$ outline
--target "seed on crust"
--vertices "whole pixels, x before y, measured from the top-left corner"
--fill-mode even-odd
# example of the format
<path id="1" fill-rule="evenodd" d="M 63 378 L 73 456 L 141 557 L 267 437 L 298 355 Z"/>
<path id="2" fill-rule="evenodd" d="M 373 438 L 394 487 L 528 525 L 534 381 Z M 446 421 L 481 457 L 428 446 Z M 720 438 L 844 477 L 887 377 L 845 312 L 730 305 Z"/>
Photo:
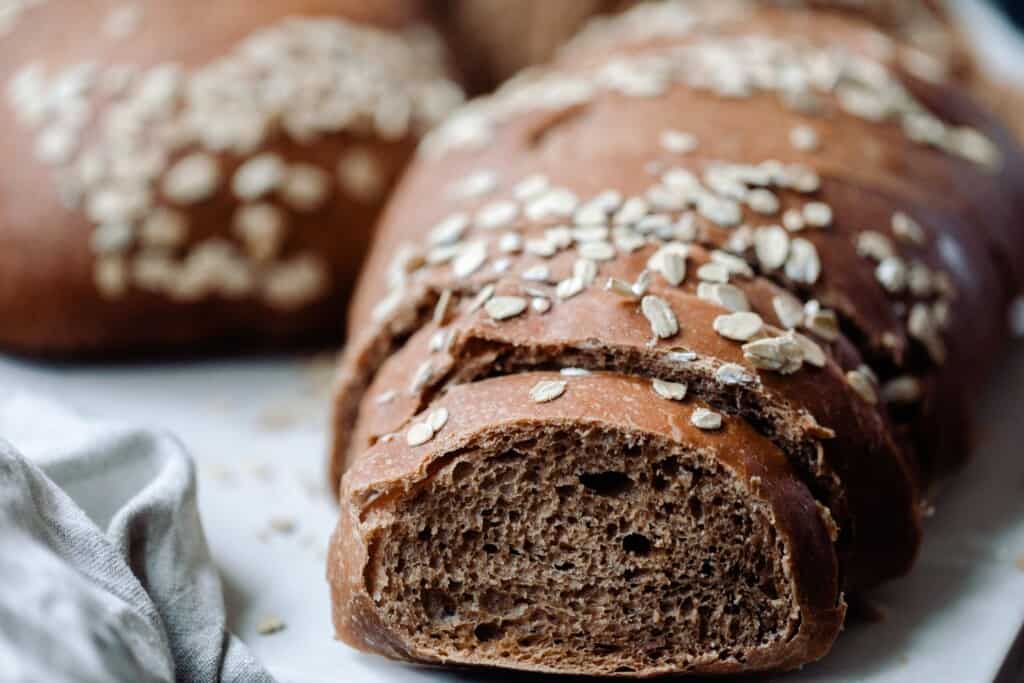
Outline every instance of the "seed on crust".
<path id="1" fill-rule="evenodd" d="M 919 379 L 909 375 L 905 375 L 893 379 L 887 382 L 882 386 L 881 393 L 881 397 L 886 403 L 895 404 L 911 404 L 917 402 L 922 397 L 922 387 Z"/>
<path id="2" fill-rule="evenodd" d="M 728 283 L 729 275 L 728 269 L 720 263 L 706 263 L 698 268 L 697 273 L 697 277 L 702 281 L 706 282 L 723 284 Z"/>
<path id="3" fill-rule="evenodd" d="M 714 330 L 723 337 L 735 341 L 749 341 L 759 334 L 764 329 L 764 324 L 760 315 L 752 312 L 737 312 L 716 317 L 713 323 Z"/>
<path id="4" fill-rule="evenodd" d="M 791 330 L 790 333 L 792 337 L 800 346 L 803 352 L 803 359 L 806 363 L 815 367 L 821 368 L 825 366 L 827 362 L 827 357 L 823 349 L 815 341 L 804 335 Z"/>
<path id="5" fill-rule="evenodd" d="M 933 362 L 941 366 L 945 362 L 946 352 L 945 344 L 942 338 L 931 309 L 927 304 L 919 303 L 912 307 L 908 320 L 907 328 L 910 336 L 920 342 L 926 349 Z"/>
<path id="6" fill-rule="evenodd" d="M 789 136 L 790 143 L 797 151 L 808 152 L 814 151 L 819 148 L 820 142 L 817 132 L 811 126 L 805 125 L 799 125 L 791 129 Z"/>
<path id="7" fill-rule="evenodd" d="M 891 294 L 900 294 L 907 288 L 909 275 L 907 266 L 904 260 L 896 256 L 891 256 L 881 261 L 877 266 L 875 270 L 875 275 L 878 282 Z"/>
<path id="8" fill-rule="evenodd" d="M 804 307 L 797 298 L 788 293 L 783 293 L 773 297 L 772 302 L 773 308 L 782 326 L 788 329 L 793 329 L 801 325 L 804 319 Z"/>
<path id="9" fill-rule="evenodd" d="M 896 251 L 892 242 L 888 237 L 881 233 L 871 230 L 866 230 L 858 234 L 856 243 L 856 247 L 858 255 L 880 262 L 896 255 Z"/>
<path id="10" fill-rule="evenodd" d="M 641 309 L 643 314 L 647 319 L 656 338 L 665 339 L 675 336 L 679 330 L 678 321 L 670 306 L 665 300 L 653 295 L 646 295 L 641 302 Z"/>
<path id="11" fill-rule="evenodd" d="M 691 423 L 700 429 L 708 431 L 718 430 L 722 427 L 723 421 L 721 414 L 715 412 L 704 408 L 697 408 L 691 416 Z"/>
<path id="12" fill-rule="evenodd" d="M 670 400 L 682 401 L 685 397 L 688 389 L 687 384 L 667 381 L 656 378 L 652 380 L 652 389 L 658 396 Z"/>
<path id="13" fill-rule="evenodd" d="M 426 422 L 419 422 L 412 425 L 408 430 L 406 436 L 407 444 L 412 447 L 416 447 L 425 444 L 434 438 L 434 431 L 430 424 Z"/>
<path id="14" fill-rule="evenodd" d="M 550 380 L 542 380 L 532 387 L 529 394 L 531 399 L 536 403 L 544 403 L 552 401 L 562 396 L 565 392 L 568 384 L 566 381 Z"/>
<path id="15" fill-rule="evenodd" d="M 207 199 L 217 192 L 220 181 L 220 170 L 215 159 L 211 155 L 197 152 L 178 160 L 164 175 L 162 186 L 164 195 L 173 202 L 184 205 L 190 205 Z"/>
<path id="16" fill-rule="evenodd" d="M 785 265 L 785 274 L 792 280 L 799 283 L 810 284 L 816 283 L 821 273 L 821 264 L 816 247 L 810 241 L 800 238 L 791 240 L 789 255 Z"/>
<path id="17" fill-rule="evenodd" d="M 925 244 L 926 240 L 926 236 L 924 231 L 920 224 L 907 214 L 902 212 L 896 212 L 892 218 L 891 226 L 894 235 L 900 240 L 904 242 L 920 246 Z"/>
<path id="18" fill-rule="evenodd" d="M 526 310 L 528 303 L 525 298 L 514 296 L 495 296 L 487 301 L 484 305 L 485 310 L 490 317 L 495 320 L 500 321 L 518 316 Z"/>
<path id="19" fill-rule="evenodd" d="M 847 382 L 864 401 L 871 405 L 877 404 L 878 400 L 878 396 L 873 382 L 869 376 L 860 369 L 846 372 L 846 378 Z"/>
<path id="20" fill-rule="evenodd" d="M 657 272 L 672 286 L 678 286 L 685 280 L 686 270 L 685 251 L 666 245 L 657 251 L 648 261 L 648 267 Z M 680 245 L 684 250 L 686 245 Z"/>
<path id="21" fill-rule="evenodd" d="M 749 303 L 743 291 L 733 285 L 702 282 L 697 287 L 697 296 L 701 299 L 725 308 L 733 312 L 744 312 L 749 311 Z"/>
<path id="22" fill-rule="evenodd" d="M 495 284 L 488 284 L 483 287 L 471 301 L 469 307 L 468 312 L 471 314 L 477 311 L 492 299 L 496 289 Z"/>
<path id="23" fill-rule="evenodd" d="M 244 200 L 254 200 L 274 191 L 280 187 L 286 176 L 286 167 L 283 161 L 276 155 L 267 153 L 256 156 L 243 163 L 237 170 L 232 180 L 232 188 L 236 196 Z"/>
<path id="24" fill-rule="evenodd" d="M 452 264 L 452 273 L 456 278 L 461 279 L 468 277 L 480 269 L 487 260 L 487 243 L 481 240 L 479 241 L 474 241 L 464 245 L 455 259 Z"/>
<path id="25" fill-rule="evenodd" d="M 822 308 L 818 300 L 811 300 L 805 304 L 804 309 L 805 317 L 804 326 L 810 331 L 830 342 L 838 339 L 840 331 L 838 318 L 833 310 Z"/>
<path id="26" fill-rule="evenodd" d="M 698 141 L 695 134 L 668 129 L 663 131 L 660 137 L 661 146 L 667 151 L 674 154 L 685 154 L 696 150 L 698 146 Z"/>
<path id="27" fill-rule="evenodd" d="M 822 228 L 830 226 L 833 221 L 833 210 L 828 204 L 821 202 L 810 202 L 803 206 L 803 217 L 806 224 L 811 227 Z"/>
<path id="28" fill-rule="evenodd" d="M 759 228 L 754 231 L 754 246 L 756 255 L 761 268 L 767 271 L 774 271 L 785 265 L 789 252 L 790 237 L 787 231 L 780 226 L 769 226 Z"/>
<path id="29" fill-rule="evenodd" d="M 428 417 L 426 422 L 435 434 L 443 429 L 449 418 L 449 413 L 447 409 L 442 407 L 431 412 Z"/>
<path id="30" fill-rule="evenodd" d="M 775 371 L 781 374 L 791 374 L 796 372 L 802 367 L 804 360 L 803 346 L 789 333 L 781 336 L 765 338 L 746 343 L 742 348 L 745 358 L 756 367 L 760 369 Z"/>
<path id="31" fill-rule="evenodd" d="M 748 384 L 753 382 L 755 378 L 747 372 L 745 368 L 735 363 L 725 363 L 716 370 L 716 379 L 720 382 L 726 385 L 731 385 Z"/>

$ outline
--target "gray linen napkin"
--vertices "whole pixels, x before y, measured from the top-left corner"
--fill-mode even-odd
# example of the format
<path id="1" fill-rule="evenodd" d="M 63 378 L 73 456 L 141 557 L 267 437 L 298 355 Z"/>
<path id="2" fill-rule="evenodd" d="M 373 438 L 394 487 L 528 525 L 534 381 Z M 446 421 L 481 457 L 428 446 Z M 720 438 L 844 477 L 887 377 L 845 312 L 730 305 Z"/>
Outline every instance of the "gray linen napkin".
<path id="1" fill-rule="evenodd" d="M 5 683 L 114 682 L 269 682 L 274 680 L 227 629 L 220 579 L 211 561 L 197 509 L 194 465 L 182 446 L 169 435 L 109 424 L 88 422 L 47 401 L 24 395 L 0 401 L 0 680 Z"/>

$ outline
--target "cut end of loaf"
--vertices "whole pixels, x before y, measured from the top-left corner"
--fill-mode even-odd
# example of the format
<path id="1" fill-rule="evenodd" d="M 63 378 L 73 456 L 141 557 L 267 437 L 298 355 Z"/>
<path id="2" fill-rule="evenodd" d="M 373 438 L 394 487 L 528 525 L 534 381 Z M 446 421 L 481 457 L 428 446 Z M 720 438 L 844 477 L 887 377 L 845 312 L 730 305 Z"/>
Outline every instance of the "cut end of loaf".
<path id="1" fill-rule="evenodd" d="M 554 422 L 541 429 L 521 427 L 491 433 L 434 461 L 422 486 L 385 504 L 386 510 L 363 515 L 376 528 L 367 545 L 368 559 L 361 576 L 373 611 L 406 653 L 416 660 L 572 674 L 635 676 L 688 672 L 724 672 L 793 666 L 791 645 L 806 638 L 786 534 L 778 532 L 772 507 L 749 483 L 709 451 L 655 435 L 578 422 Z M 826 652 L 834 633 L 822 641 L 812 659 Z M 806 643 L 800 643 L 801 661 L 807 661 Z"/>

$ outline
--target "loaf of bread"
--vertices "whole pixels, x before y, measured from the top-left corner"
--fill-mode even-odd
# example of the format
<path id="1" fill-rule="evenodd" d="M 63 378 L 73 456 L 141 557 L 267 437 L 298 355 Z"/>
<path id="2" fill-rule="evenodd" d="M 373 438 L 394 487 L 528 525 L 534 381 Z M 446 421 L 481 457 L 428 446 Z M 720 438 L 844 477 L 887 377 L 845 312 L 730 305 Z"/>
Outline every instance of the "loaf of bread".
<path id="1" fill-rule="evenodd" d="M 450 40 L 471 88 L 477 91 L 493 88 L 522 69 L 548 61 L 581 27 L 586 26 L 586 33 L 576 38 L 576 45 L 603 34 L 606 18 L 613 23 L 613 35 L 622 36 L 625 31 L 673 31 L 678 20 L 689 21 L 671 10 L 665 11 L 663 2 L 644 0 L 574 0 L 570 2 L 552 2 L 548 0 L 448 0 L 434 3 L 436 17 Z M 845 13 L 855 13 L 897 39 L 906 47 L 905 61 L 911 68 L 931 71 L 940 68 L 962 73 L 970 66 L 969 53 L 941 3 L 929 0 L 761 0 L 789 8 L 810 6 Z M 643 7 L 631 13 L 626 23 L 617 19 L 618 14 L 638 5 Z"/>
<path id="2" fill-rule="evenodd" d="M 339 318 L 384 197 L 410 157 L 422 133 L 461 101 L 460 89 L 449 79 L 445 51 L 413 0 L 310 0 L 243 3 L 96 0 L 88 2 L 7 2 L 0 34 L 0 279 L 0 345 L 23 352 L 47 354 L 118 353 L 214 344 L 251 345 L 341 334 Z"/>
<path id="3" fill-rule="evenodd" d="M 968 457 L 973 402 L 1006 336 L 1007 310 L 1024 283 L 1024 160 L 1010 133 L 970 99 L 945 69 L 907 69 L 908 45 L 856 13 L 708 0 L 659 4 L 660 22 L 640 32 L 635 9 L 583 37 L 554 61 L 463 107 L 427 137 L 386 212 L 350 311 L 350 337 L 337 385 L 332 482 L 340 485 L 341 512 L 328 566 L 338 636 L 353 647 L 413 661 L 605 676 L 746 672 L 794 668 L 825 655 L 843 626 L 846 595 L 902 574 L 913 564 L 933 488 Z"/>

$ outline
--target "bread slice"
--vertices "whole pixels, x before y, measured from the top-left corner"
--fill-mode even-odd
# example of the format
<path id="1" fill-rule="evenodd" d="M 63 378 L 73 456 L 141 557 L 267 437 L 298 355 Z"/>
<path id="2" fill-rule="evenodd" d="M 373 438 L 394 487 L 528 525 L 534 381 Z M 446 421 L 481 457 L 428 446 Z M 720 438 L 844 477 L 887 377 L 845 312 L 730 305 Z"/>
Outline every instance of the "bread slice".
<path id="1" fill-rule="evenodd" d="M 642 676 L 688 672 L 716 673 L 791 668 L 825 654 L 842 624 L 845 607 L 841 599 L 831 517 L 795 475 L 780 451 L 741 420 L 725 416 L 717 430 L 694 426 L 694 415 L 710 408 L 698 401 L 684 403 L 654 396 L 650 381 L 606 373 L 572 377 L 541 372 L 504 376 L 454 388 L 400 434 L 381 441 L 346 476 L 342 520 L 332 546 L 330 573 L 339 636 L 351 645 L 425 663 L 461 664 L 571 674 Z M 429 441 L 413 447 L 424 435 L 409 432 L 431 421 Z"/>

